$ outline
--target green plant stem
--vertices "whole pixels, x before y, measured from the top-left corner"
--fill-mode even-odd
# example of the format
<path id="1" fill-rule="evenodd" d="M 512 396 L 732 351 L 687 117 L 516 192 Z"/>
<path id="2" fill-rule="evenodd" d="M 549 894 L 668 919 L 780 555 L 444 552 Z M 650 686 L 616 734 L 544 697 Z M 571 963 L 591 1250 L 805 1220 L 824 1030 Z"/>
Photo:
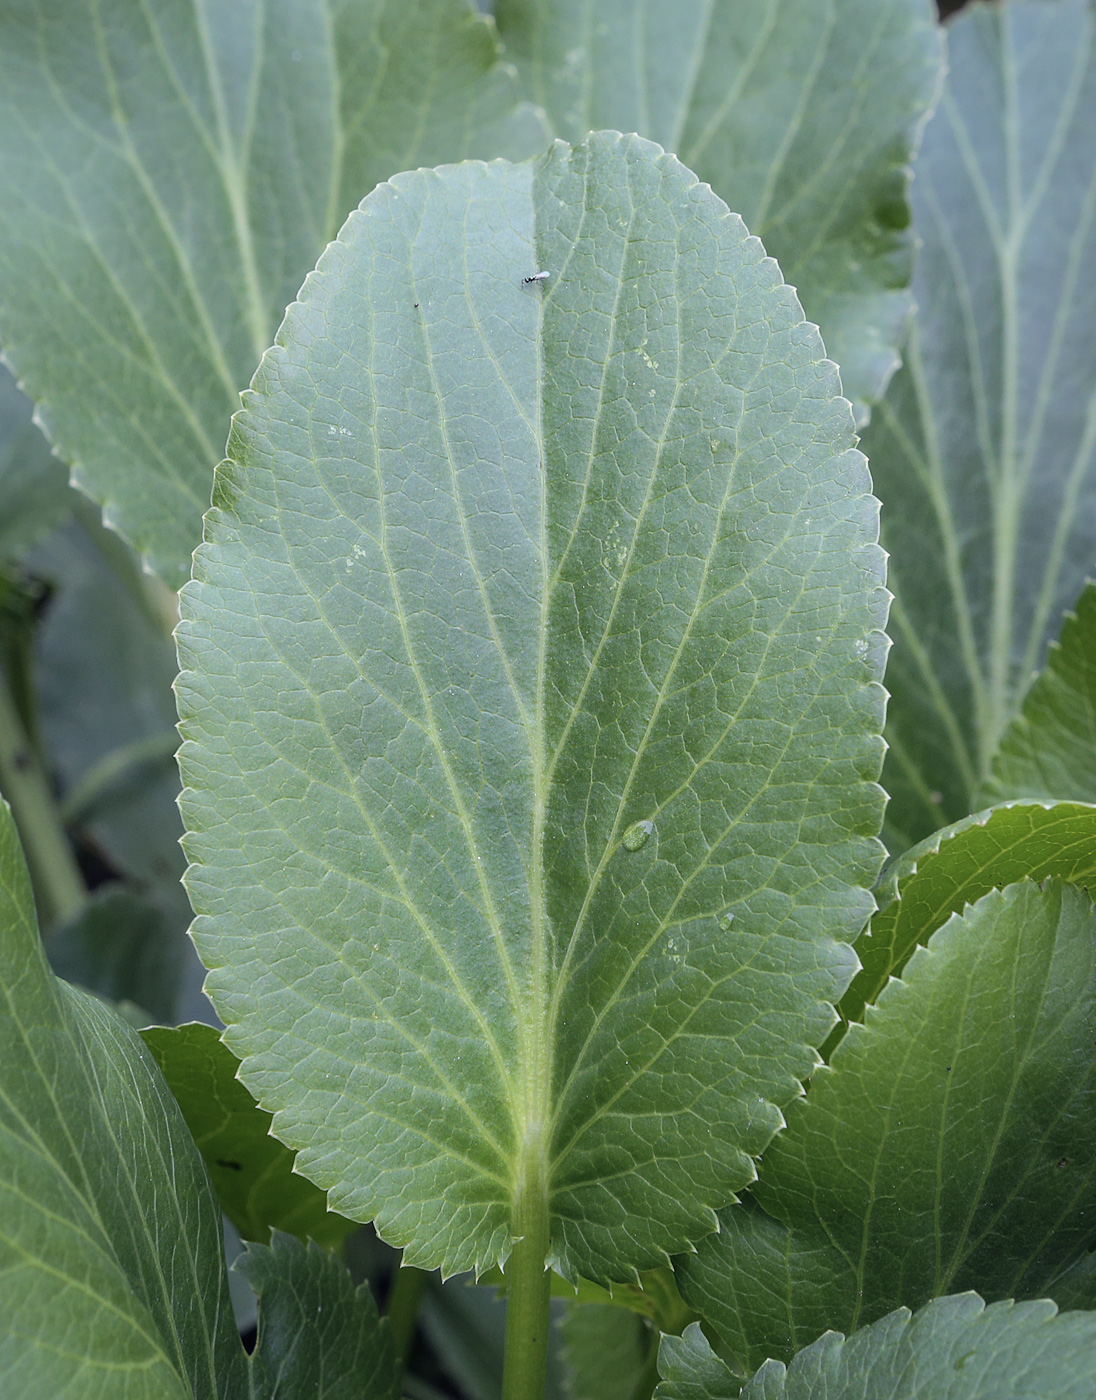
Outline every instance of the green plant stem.
<path id="1" fill-rule="evenodd" d="M 515 1234 L 519 1236 L 506 1266 L 507 1290 L 507 1311 L 502 1400 L 541 1400 L 545 1393 L 550 1309 L 551 1274 L 546 1266 L 549 1237 L 549 1215 L 542 1149 L 538 1134 L 528 1143 L 524 1155 L 522 1180 L 515 1208 Z"/>
<path id="2" fill-rule="evenodd" d="M 397 1354 L 401 1364 L 406 1362 L 414 1336 L 422 1293 L 428 1276 L 425 1271 L 412 1267 L 401 1266 L 396 1271 L 389 1295 L 386 1314 Z"/>
<path id="3" fill-rule="evenodd" d="M 25 852 L 42 928 L 47 929 L 72 917 L 86 900 L 86 889 L 70 847 L 49 786 L 19 716 L 4 672 L 0 668 L 0 791 L 10 804 Z"/>

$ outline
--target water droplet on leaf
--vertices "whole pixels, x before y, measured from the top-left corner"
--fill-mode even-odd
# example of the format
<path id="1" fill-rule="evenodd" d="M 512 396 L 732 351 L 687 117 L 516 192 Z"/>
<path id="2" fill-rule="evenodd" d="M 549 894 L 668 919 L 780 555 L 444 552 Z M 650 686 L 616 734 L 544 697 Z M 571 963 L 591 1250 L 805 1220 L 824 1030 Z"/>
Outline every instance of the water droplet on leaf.
<path id="1" fill-rule="evenodd" d="M 636 821 L 626 829 L 622 837 L 622 844 L 628 851 L 637 851 L 643 847 L 653 832 L 655 826 L 651 820 Z"/>

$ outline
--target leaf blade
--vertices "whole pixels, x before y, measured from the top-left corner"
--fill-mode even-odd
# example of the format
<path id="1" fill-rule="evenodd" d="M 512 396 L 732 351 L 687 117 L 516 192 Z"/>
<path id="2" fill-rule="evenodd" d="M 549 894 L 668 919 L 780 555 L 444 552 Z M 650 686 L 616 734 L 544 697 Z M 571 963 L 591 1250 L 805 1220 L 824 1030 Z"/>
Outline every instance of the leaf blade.
<path id="1" fill-rule="evenodd" d="M 1096 796 L 1096 774 L 1092 770 L 1090 737 L 1096 709 L 1096 678 L 1093 674 L 1093 658 L 1096 653 L 1096 588 L 1089 582 L 1082 593 L 1074 613 L 1066 614 L 1059 641 L 1051 643 L 1045 670 L 1037 676 L 1024 699 L 1023 706 L 1002 737 L 977 800 L 987 805 L 1010 798 L 1048 798 L 1092 801 Z"/>
<path id="2" fill-rule="evenodd" d="M 238 1063 L 213 1027 L 198 1022 L 175 1027 L 155 1026 L 142 1030 L 142 1038 L 150 1049 L 182 1111 L 212 1179 L 222 1208 L 244 1239 L 267 1244 L 271 1229 L 313 1240 L 326 1248 L 339 1248 L 354 1225 L 327 1210 L 324 1195 L 293 1171 L 293 1154 L 269 1134 L 270 1116 L 262 1111 L 236 1077 Z"/>
<path id="3" fill-rule="evenodd" d="M 180 633 L 190 880 L 212 990 L 247 1082 L 338 1211 L 377 1222 L 418 1266 L 483 1269 L 509 1254 L 513 1202 L 529 1149 L 542 1152 L 553 1208 L 552 1260 L 563 1273 L 623 1281 L 711 1223 L 710 1204 L 745 1181 L 803 1075 L 851 968 L 843 942 L 864 920 L 876 846 L 881 594 L 873 505 L 832 368 L 761 246 L 671 156 L 610 132 L 527 167 L 473 164 L 399 177 L 370 197 L 306 286 L 239 419 Z M 255 724 L 248 691 L 274 681 L 281 699 Z M 271 955 L 286 916 L 300 932 L 286 958 Z M 722 1018 L 744 1069 L 727 1076 Z M 347 1085 L 375 1117 L 347 1115 Z M 747 753 L 746 733 L 770 736 L 762 757 Z M 643 1097 L 658 1092 L 657 1127 Z"/>
<path id="4" fill-rule="evenodd" d="M 499 125 L 518 103 L 486 24 L 459 0 L 379 1 L 333 8 L 323 0 L 252 0 L 227 12 L 210 5 L 180 8 L 162 0 L 140 7 L 112 2 L 62 19 L 40 5 L 17 6 L 4 16 L 0 51 L 0 320 L 5 344 L 74 478 L 173 587 L 184 581 L 237 399 L 304 276 L 354 203 L 394 168 L 385 158 L 416 164 L 495 152 Z M 527 119 L 506 138 L 532 151 L 542 146 Z"/>
<path id="5" fill-rule="evenodd" d="M 761 1210 L 724 1212 L 724 1231 L 677 1264 L 683 1295 L 714 1325 L 731 1354 L 749 1371 L 768 1355 L 788 1360 L 806 1335 L 856 1328 L 885 1314 L 903 1297 L 912 1306 L 968 1286 L 989 1297 L 1037 1297 L 1086 1251 L 1092 1232 L 1086 1218 L 1096 1191 L 1096 1176 L 1088 1169 L 1094 1000 L 1093 905 L 1085 891 L 1053 880 L 1041 888 L 1028 880 L 990 893 L 945 924 L 848 1032 L 766 1156 L 752 1199 Z"/>
<path id="6" fill-rule="evenodd" d="M 1079 1400 L 1090 1393 L 1094 1338 L 1091 1314 L 1058 1314 L 1052 1302 L 986 1305 L 974 1293 L 938 1299 L 912 1316 L 905 1308 L 847 1338 L 831 1332 L 799 1353 L 788 1369 L 778 1362 L 766 1362 L 741 1392 L 743 1400 L 821 1400 L 836 1393 L 880 1400 L 910 1400 L 926 1393 L 947 1400 L 988 1400 L 999 1395 L 1010 1400 Z M 726 1400 L 739 1393 L 737 1380 L 713 1352 L 697 1325 L 681 1339 L 664 1338 L 659 1363 L 665 1379 L 656 1393 L 658 1400 Z"/>
<path id="7" fill-rule="evenodd" d="M 905 173 L 941 77 L 941 42 L 933 9 L 917 0 L 871 4 L 850 0 L 824 4 L 768 3 L 746 9 L 729 2 L 702 6 L 611 0 L 500 0 L 496 10 L 500 31 L 531 98 L 544 106 L 558 136 L 574 142 L 588 129 L 609 128 L 637 132 L 674 151 L 734 209 L 780 262 L 787 280 L 797 288 L 807 316 L 820 325 L 830 355 L 841 367 L 845 391 L 863 418 L 894 372 L 911 302 L 905 289 L 912 265 Z"/>
<path id="8" fill-rule="evenodd" d="M 1090 283 L 1083 274 L 1096 241 L 1096 171 L 1089 137 L 1096 114 L 1096 32 L 1090 5 L 1065 0 L 1051 5 L 1013 3 L 997 9 L 973 7 L 948 26 L 951 77 L 924 138 L 912 189 L 915 226 L 923 241 L 912 287 L 919 311 L 906 359 L 864 440 L 884 508 L 884 540 L 890 552 L 895 644 L 889 671 L 891 754 L 883 781 L 892 795 L 890 843 L 899 850 L 970 811 L 995 749 L 1062 618 L 1079 593 L 1092 556 L 1093 493 L 1096 488 L 1096 346 Z"/>
<path id="9" fill-rule="evenodd" d="M 2 1281 L 4 1325 L 0 1337 L 6 1376 L 19 1378 L 31 1394 L 77 1386 L 86 1394 L 180 1397 L 244 1395 L 244 1358 L 235 1330 L 225 1277 L 220 1222 L 202 1169 L 172 1100 L 139 1041 L 110 1010 L 53 978 L 45 963 L 33 918 L 30 890 L 9 810 L 0 809 L 0 915 L 3 995 L 10 1012 L 3 1019 L 3 1092 L 0 1098 L 0 1188 L 5 1196 Z M 63 1339 L 56 1334 L 58 1311 L 66 1319 Z"/>
<path id="10" fill-rule="evenodd" d="M 275 1231 L 269 1246 L 251 1244 L 236 1265 L 260 1298 L 258 1337 L 252 1360 L 252 1400 L 390 1400 L 397 1400 L 401 1392 L 399 1368 L 387 1325 L 381 1320 L 367 1285 L 355 1289 L 340 1259 L 316 1246 Z"/>

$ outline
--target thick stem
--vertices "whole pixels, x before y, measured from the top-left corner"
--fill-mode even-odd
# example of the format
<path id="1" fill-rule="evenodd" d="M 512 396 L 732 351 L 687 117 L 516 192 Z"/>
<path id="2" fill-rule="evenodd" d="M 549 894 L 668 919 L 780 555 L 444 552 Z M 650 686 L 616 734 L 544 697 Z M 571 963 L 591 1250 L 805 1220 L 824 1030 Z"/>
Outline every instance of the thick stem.
<path id="1" fill-rule="evenodd" d="M 401 1266 L 396 1270 L 388 1299 L 386 1314 L 398 1358 L 402 1365 L 406 1362 L 415 1333 L 421 1297 L 428 1276 L 425 1271 L 412 1267 Z"/>
<path id="2" fill-rule="evenodd" d="M 25 852 L 43 932 L 74 915 L 86 900 L 86 890 L 59 817 L 57 807 L 14 704 L 4 672 L 0 667 L 0 791 L 10 804 Z"/>
<path id="3" fill-rule="evenodd" d="M 542 1400 L 546 1385 L 548 1340 L 550 1321 L 550 1273 L 546 1266 L 549 1238 L 549 1215 L 541 1132 L 532 1130 L 527 1133 L 522 1176 L 515 1207 L 514 1230 L 519 1237 L 506 1266 L 507 1290 L 507 1311 L 502 1400 Z"/>

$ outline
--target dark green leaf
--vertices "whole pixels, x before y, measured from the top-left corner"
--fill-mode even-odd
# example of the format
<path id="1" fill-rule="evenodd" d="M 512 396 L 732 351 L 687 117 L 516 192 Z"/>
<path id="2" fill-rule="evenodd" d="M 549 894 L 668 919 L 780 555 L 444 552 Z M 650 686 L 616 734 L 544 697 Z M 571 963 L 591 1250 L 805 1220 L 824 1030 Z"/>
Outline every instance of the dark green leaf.
<path id="1" fill-rule="evenodd" d="M 674 152 L 736 210 L 780 263 L 786 280 L 797 288 L 807 316 L 820 324 L 828 352 L 841 366 L 844 390 L 860 409 L 881 395 L 899 360 L 896 351 L 906 324 L 912 243 L 908 230 L 907 171 L 921 124 L 936 93 L 941 73 L 941 44 L 933 5 L 927 0 L 721 0 L 702 5 L 664 0 L 499 0 L 496 9 L 500 32 L 532 98 L 546 109 L 558 135 L 572 141 L 599 127 L 638 132 Z"/>
<path id="2" fill-rule="evenodd" d="M 343 1263 L 314 1243 L 306 1245 L 296 1238 L 275 1231 L 270 1248 L 252 1243 L 234 1266 L 244 1275 L 260 1299 L 257 1347 L 252 1359 L 252 1400 L 396 1400 L 400 1394 L 399 1369 L 387 1326 L 381 1320 L 367 1285 L 355 1289 Z"/>
<path id="3" fill-rule="evenodd" d="M 375 182 L 399 169 L 472 155 L 525 154 L 544 144 L 536 121 L 515 111 L 515 88 L 489 28 L 462 0 L 235 0 L 228 5 L 121 0 L 59 7 L 44 0 L 21 0 L 0 10 L 0 336 L 78 483 L 106 508 L 109 520 L 176 586 L 185 579 L 237 399 L 302 279 L 346 215 Z"/>
<path id="4" fill-rule="evenodd" d="M 365 202 L 305 285 L 239 416 L 181 626 L 186 821 L 197 939 L 242 1077 L 336 1210 L 368 1220 L 415 1265 L 453 1270 L 499 1263 L 511 1250 L 515 1191 L 551 1212 L 550 1261 L 565 1275 L 627 1280 L 714 1227 L 714 1210 L 747 1183 L 832 1020 L 877 869 L 883 598 L 873 499 L 834 369 L 773 262 L 706 186 L 651 144 L 607 133 L 524 166 L 476 163 L 398 177 Z"/>
<path id="5" fill-rule="evenodd" d="M 923 241 L 912 286 L 919 314 L 905 360 L 863 441 L 883 504 L 883 537 L 890 554 L 893 652 L 887 674 L 889 755 L 883 783 L 891 794 L 889 844 L 897 850 L 970 812 L 1003 733 L 1096 557 L 1096 277 L 1096 13 L 1088 0 L 970 6 L 949 27 L 949 76 L 942 101 L 927 128 L 913 183 L 914 227 Z"/>
<path id="6" fill-rule="evenodd" d="M 186 1122 L 205 1161 L 222 1207 L 244 1239 L 266 1242 L 272 1228 L 336 1247 L 354 1226 L 343 1218 L 327 1211 L 325 1194 L 293 1171 L 294 1154 L 269 1134 L 270 1119 L 235 1076 L 239 1062 L 211 1026 L 195 1023 L 174 1028 L 152 1027 L 142 1034 L 181 1108 Z"/>
<path id="7" fill-rule="evenodd" d="M 742 1400 L 914 1400 L 1089 1400 L 1096 1394 L 1096 1314 L 1082 1313 L 1057 1314 L 1053 1304 L 1046 1301 L 1018 1304 L 1003 1302 L 986 1307 L 975 1294 L 938 1299 L 911 1317 L 906 1308 L 846 1339 L 830 1333 L 798 1356 L 786 1373 L 782 1364 L 769 1362 L 742 1392 Z M 701 1377 L 699 1389 L 660 1388 L 660 1400 L 709 1400 L 735 1392 L 705 1388 L 701 1366 L 682 1357 L 687 1378 Z M 677 1343 L 667 1340 L 668 1360 L 677 1356 Z M 695 1353 L 701 1353 L 703 1338 L 694 1338 Z"/>
<path id="8" fill-rule="evenodd" d="M 141 1041 L 109 1008 L 51 976 L 34 923 L 30 890 L 9 810 L 0 803 L 0 1233 L 0 1366 L 5 1394 L 31 1397 L 68 1395 L 107 1400 L 236 1400 L 245 1394 L 244 1354 L 236 1336 L 224 1267 L 221 1222 L 203 1167 L 170 1093 Z"/>
<path id="9" fill-rule="evenodd" d="M 845 1022 L 861 1019 L 864 1005 L 874 1001 L 891 976 L 899 976 L 909 956 L 952 916 L 990 891 L 1026 878 L 1041 881 L 1053 876 L 1084 886 L 1096 885 L 1096 808 L 1080 804 L 1015 802 L 973 816 L 933 834 L 889 866 L 877 890 L 879 909 L 855 946 L 862 966 L 837 1008 Z"/>
<path id="10" fill-rule="evenodd" d="M 748 1373 L 767 1356 L 785 1359 L 828 1327 L 847 1331 L 883 1316 L 903 1300 L 910 1306 L 969 1287 L 990 1298 L 1039 1296 L 1096 1239 L 1096 910 L 1086 892 L 1054 880 L 1040 887 L 1028 880 L 989 894 L 941 927 L 844 1037 L 766 1154 L 749 1212 L 735 1207 L 721 1213 L 722 1230 L 677 1263 L 682 1293 L 714 1328 L 727 1352 Z"/>
<path id="11" fill-rule="evenodd" d="M 1036 679 L 1024 700 L 1022 711 L 1010 724 L 992 761 L 991 772 L 980 793 L 979 802 L 987 805 L 1010 798 L 1070 799 L 1096 803 L 1096 585 L 1088 583 L 1073 613 L 1066 615 L 1059 643 L 1051 643 L 1046 669 Z"/>

